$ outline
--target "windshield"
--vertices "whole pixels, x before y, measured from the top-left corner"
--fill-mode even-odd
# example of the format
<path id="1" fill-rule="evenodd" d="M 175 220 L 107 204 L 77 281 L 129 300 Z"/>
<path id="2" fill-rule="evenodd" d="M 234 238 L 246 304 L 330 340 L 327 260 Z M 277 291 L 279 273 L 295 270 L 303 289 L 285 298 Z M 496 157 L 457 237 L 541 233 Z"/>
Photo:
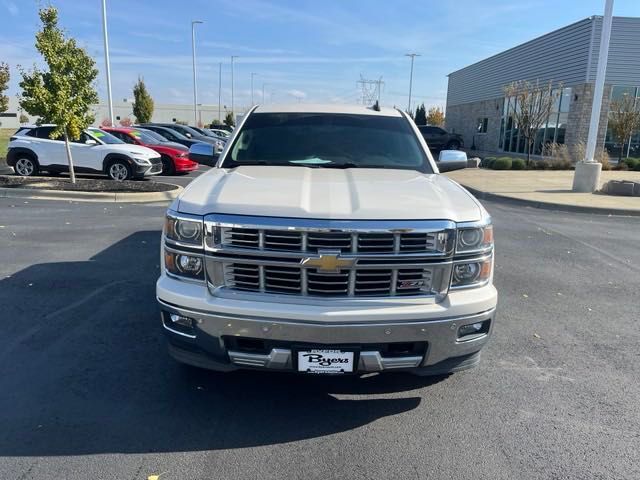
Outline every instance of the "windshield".
<path id="1" fill-rule="evenodd" d="M 177 130 L 183 134 L 183 136 L 185 132 L 190 134 L 193 136 L 202 136 L 199 132 L 188 126 L 182 125 L 176 125 L 172 127 L 172 129 Z"/>
<path id="2" fill-rule="evenodd" d="M 107 144 L 121 144 L 126 143 L 121 140 L 113 135 L 107 132 L 96 128 L 92 128 L 88 130 L 90 134 L 101 141 L 102 143 Z"/>
<path id="3" fill-rule="evenodd" d="M 174 139 L 179 140 L 187 140 L 189 139 L 180 132 L 176 130 L 167 128 L 165 127 L 159 127 L 159 134 L 162 135 L 166 133 L 168 139 L 169 138 L 174 137 Z"/>
<path id="4" fill-rule="evenodd" d="M 145 132 L 138 130 L 130 130 L 130 135 L 134 137 L 144 144 L 148 145 L 152 145 L 156 144 L 165 143 L 167 140 L 160 136 L 161 140 L 150 134 L 150 132 Z"/>
<path id="5" fill-rule="evenodd" d="M 141 132 L 149 136 L 154 139 L 157 143 L 165 143 L 170 142 L 170 141 L 159 133 L 156 132 L 151 130 L 141 129 L 137 129 L 135 131 L 137 132 Z"/>
<path id="6" fill-rule="evenodd" d="M 282 165 L 324 168 L 375 168 L 410 169 L 432 174 L 426 155 L 406 118 L 373 115 L 313 113 L 255 113 L 248 118 L 221 167 L 232 168 L 243 165 Z"/>

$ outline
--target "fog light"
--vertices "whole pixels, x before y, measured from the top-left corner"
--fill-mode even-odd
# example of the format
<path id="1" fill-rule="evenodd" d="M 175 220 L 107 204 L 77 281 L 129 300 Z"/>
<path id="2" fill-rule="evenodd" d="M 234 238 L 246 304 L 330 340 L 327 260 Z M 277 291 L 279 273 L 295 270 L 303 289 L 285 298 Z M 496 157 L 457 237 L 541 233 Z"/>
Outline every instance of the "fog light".
<path id="1" fill-rule="evenodd" d="M 482 322 L 478 322 L 471 324 L 461 326 L 458 331 L 458 339 L 465 337 L 484 334 L 488 333 L 490 323 L 490 319 Z"/>
<path id="2" fill-rule="evenodd" d="M 193 319 L 173 313 L 169 315 L 171 322 L 176 325 L 178 325 L 189 328 L 193 328 Z"/>

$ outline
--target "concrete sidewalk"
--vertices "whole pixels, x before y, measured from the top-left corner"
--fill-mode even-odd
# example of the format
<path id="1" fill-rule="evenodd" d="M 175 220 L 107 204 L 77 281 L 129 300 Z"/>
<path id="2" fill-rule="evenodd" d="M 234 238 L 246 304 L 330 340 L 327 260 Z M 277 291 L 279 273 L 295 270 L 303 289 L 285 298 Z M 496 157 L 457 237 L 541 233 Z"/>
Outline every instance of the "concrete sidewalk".
<path id="1" fill-rule="evenodd" d="M 628 215 L 640 215 L 640 197 L 611 196 L 599 194 L 575 193 L 571 191 L 574 171 L 501 171 L 482 169 L 465 169 L 446 173 L 446 175 L 466 187 L 479 197 L 499 199 L 525 204 L 536 207 L 607 214 Z M 640 182 L 640 172 L 618 171 L 603 171 L 601 179 L 603 183 L 610 180 L 624 180 Z"/>

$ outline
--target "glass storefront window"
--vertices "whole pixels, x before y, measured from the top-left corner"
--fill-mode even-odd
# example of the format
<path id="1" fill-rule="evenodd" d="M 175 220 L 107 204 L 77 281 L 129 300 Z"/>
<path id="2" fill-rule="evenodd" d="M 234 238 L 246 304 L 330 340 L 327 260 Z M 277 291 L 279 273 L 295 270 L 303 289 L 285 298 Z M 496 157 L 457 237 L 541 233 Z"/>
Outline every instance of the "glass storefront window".
<path id="1" fill-rule="evenodd" d="M 614 159 L 630 157 L 640 157 L 640 131 L 636 131 L 632 136 L 623 143 L 620 143 L 619 139 L 615 139 L 608 125 L 605 140 L 605 149 L 610 156 Z M 620 101 L 626 95 L 638 98 L 640 95 L 640 87 L 624 86 L 617 85 L 612 87 L 611 94 L 611 102 Z M 637 106 L 640 99 L 635 101 Z"/>
<path id="2" fill-rule="evenodd" d="M 566 87 L 562 89 L 555 89 L 551 92 L 555 99 L 547 123 L 537 132 L 533 147 L 533 154 L 541 155 L 545 145 L 556 143 L 563 144 L 565 140 L 566 126 L 572 98 L 572 88 Z M 526 141 L 524 137 L 519 135 L 518 130 L 514 124 L 513 111 L 519 109 L 515 98 L 511 97 L 504 100 L 502 124 L 506 126 L 500 130 L 499 148 L 504 151 L 522 153 L 526 153 Z"/>

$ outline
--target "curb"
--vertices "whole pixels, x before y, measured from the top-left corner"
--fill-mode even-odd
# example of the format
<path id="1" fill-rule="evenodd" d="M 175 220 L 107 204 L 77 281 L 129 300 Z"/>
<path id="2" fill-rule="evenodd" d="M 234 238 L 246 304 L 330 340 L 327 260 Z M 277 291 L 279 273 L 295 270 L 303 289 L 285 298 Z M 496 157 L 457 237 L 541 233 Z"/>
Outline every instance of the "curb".
<path id="1" fill-rule="evenodd" d="M 527 206 L 540 209 L 551 210 L 575 213 L 587 213 L 605 215 L 628 216 L 640 216 L 640 210 L 628 209 L 617 209 L 602 207 L 592 207 L 573 205 L 562 204 L 533 200 L 522 199 L 494 193 L 486 192 L 461 184 L 466 189 L 479 199 L 494 200 L 520 206 Z"/>
<path id="2" fill-rule="evenodd" d="M 22 198 L 52 200 L 67 200 L 85 202 L 131 203 L 149 203 L 170 201 L 178 197 L 184 188 L 176 185 L 176 189 L 171 191 L 159 192 L 81 192 L 50 190 L 43 190 L 16 188 L 0 188 L 0 198 Z"/>

